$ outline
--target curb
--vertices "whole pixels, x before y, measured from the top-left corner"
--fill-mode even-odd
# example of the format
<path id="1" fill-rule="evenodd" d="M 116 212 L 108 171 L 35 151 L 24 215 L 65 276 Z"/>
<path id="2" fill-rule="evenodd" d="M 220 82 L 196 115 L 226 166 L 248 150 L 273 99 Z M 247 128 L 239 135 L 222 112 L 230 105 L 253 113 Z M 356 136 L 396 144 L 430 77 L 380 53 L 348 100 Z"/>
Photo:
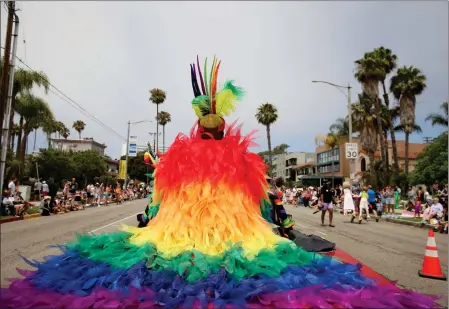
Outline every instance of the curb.
<path id="1" fill-rule="evenodd" d="M 39 217 L 41 216 L 40 213 L 34 213 L 36 214 L 26 215 L 25 215 L 23 219 L 25 220 Z"/>
<path id="2" fill-rule="evenodd" d="M 427 224 L 423 224 L 416 222 L 412 222 L 404 220 L 399 219 L 385 218 L 384 220 L 387 222 L 395 223 L 398 224 L 411 226 L 421 228 L 433 229 L 433 226 Z"/>
<path id="3" fill-rule="evenodd" d="M 40 217 L 40 214 L 38 213 L 34 213 L 36 214 L 26 215 L 22 217 L 13 217 L 6 219 L 0 220 L 0 224 L 8 223 L 18 221 L 26 220 L 35 218 Z"/>
<path id="4" fill-rule="evenodd" d="M 23 219 L 22 217 L 11 217 L 11 218 L 0 220 L 0 224 L 8 223 L 12 222 L 24 220 Z"/>

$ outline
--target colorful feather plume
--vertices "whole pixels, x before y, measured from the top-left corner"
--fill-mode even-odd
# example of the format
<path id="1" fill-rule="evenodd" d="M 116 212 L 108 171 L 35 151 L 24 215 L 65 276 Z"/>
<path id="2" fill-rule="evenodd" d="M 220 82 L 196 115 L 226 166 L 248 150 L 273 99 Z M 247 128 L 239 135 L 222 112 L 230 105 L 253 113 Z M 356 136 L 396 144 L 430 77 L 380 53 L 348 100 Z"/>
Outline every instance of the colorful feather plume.
<path id="1" fill-rule="evenodd" d="M 231 112 L 235 111 L 236 105 L 236 101 L 240 100 L 243 96 L 243 90 L 239 87 L 235 86 L 232 81 L 227 81 L 220 90 L 217 89 L 218 79 L 218 74 L 221 62 L 218 58 L 214 57 L 210 71 L 208 71 L 207 62 L 207 58 L 205 58 L 203 70 L 204 74 L 202 72 L 199 61 L 199 57 L 197 55 L 196 63 L 191 64 L 191 79 L 193 92 L 195 97 L 192 101 L 192 106 L 196 114 L 200 119 L 205 116 L 211 114 L 215 114 L 221 117 L 229 115 Z"/>
<path id="2" fill-rule="evenodd" d="M 216 114 L 220 116 L 220 117 L 227 116 L 232 112 L 235 111 L 236 106 L 235 103 L 242 98 L 244 93 L 242 88 L 235 86 L 232 81 L 227 81 L 222 89 L 215 95 L 216 109 Z"/>
<path id="3" fill-rule="evenodd" d="M 147 165 L 151 165 L 156 163 L 156 161 L 152 155 L 150 154 L 152 153 L 146 152 L 144 155 L 144 163 Z"/>

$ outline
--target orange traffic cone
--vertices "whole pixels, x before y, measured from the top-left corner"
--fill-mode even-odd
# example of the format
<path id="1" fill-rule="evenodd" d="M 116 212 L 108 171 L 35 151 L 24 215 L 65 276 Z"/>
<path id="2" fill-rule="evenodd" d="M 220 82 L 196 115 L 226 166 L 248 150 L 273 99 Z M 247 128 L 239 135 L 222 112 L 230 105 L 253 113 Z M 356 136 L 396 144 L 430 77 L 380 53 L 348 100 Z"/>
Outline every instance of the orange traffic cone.
<path id="1" fill-rule="evenodd" d="M 430 228 L 428 235 L 428 237 L 426 249 L 423 263 L 422 270 L 418 272 L 420 277 L 442 280 L 448 280 L 442 271 L 435 240 L 434 235 L 434 231 Z"/>

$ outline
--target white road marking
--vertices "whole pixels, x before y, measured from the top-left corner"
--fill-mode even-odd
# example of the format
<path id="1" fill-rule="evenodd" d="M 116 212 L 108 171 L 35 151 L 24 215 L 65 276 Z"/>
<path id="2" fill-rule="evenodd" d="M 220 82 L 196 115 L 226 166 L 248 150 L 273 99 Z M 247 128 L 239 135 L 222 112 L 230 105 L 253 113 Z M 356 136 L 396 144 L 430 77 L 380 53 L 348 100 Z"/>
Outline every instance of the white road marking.
<path id="1" fill-rule="evenodd" d="M 130 218 L 132 217 L 136 217 L 139 213 L 142 213 L 140 212 L 135 214 L 134 214 L 119 220 L 106 225 L 98 228 L 94 230 L 93 230 L 89 233 L 93 233 L 104 228 L 108 227 L 112 225 L 120 222 Z"/>

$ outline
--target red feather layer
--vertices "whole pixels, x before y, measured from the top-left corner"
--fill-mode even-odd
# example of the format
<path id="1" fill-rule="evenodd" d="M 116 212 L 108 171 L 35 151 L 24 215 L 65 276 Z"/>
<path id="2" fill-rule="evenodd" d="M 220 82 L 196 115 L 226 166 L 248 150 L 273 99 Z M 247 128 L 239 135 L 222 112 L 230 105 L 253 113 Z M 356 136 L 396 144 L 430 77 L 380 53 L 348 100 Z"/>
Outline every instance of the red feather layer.
<path id="1" fill-rule="evenodd" d="M 196 124 L 191 131 L 190 136 L 179 134 L 169 149 L 158 161 L 156 165 L 155 175 L 157 184 L 157 189 L 162 191 L 169 190 L 182 190 L 185 185 L 207 181 L 214 185 L 225 182 L 231 189 L 243 190 L 257 202 L 265 195 L 266 184 L 265 175 L 267 167 L 261 157 L 248 151 L 249 147 L 256 145 L 253 141 L 254 131 L 245 137 L 241 133 L 241 126 L 236 126 L 234 122 L 226 130 L 225 137 L 221 140 L 204 140 L 200 138 L 200 134 Z"/>

